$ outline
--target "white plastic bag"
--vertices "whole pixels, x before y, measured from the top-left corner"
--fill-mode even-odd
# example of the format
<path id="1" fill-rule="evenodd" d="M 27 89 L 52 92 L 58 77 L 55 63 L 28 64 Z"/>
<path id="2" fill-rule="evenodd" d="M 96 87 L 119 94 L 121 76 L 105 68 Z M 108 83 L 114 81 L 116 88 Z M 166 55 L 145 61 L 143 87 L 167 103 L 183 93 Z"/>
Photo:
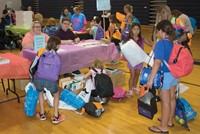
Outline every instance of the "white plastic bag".
<path id="1" fill-rule="evenodd" d="M 124 44 L 122 44 L 120 45 L 121 49 L 121 50 L 123 54 L 127 60 L 133 67 L 137 65 L 142 62 L 146 62 L 146 60 L 148 57 L 148 55 L 137 45 L 135 41 L 131 40 L 130 40 Z"/>
<path id="2" fill-rule="evenodd" d="M 50 91 L 45 88 L 44 87 L 44 91 L 47 92 L 43 94 L 46 96 L 46 97 L 49 103 L 49 105 L 53 107 L 53 101 L 54 99 L 50 92 Z M 60 100 L 59 101 L 59 109 L 73 110 L 78 110 L 70 105 L 67 105 L 67 104 Z"/>
<path id="3" fill-rule="evenodd" d="M 86 81 L 85 85 L 86 83 L 85 90 L 83 90 L 77 95 L 81 98 L 82 98 L 85 103 L 88 103 L 90 99 L 91 93 L 93 86 L 93 81 L 90 79 L 86 80 Z"/>

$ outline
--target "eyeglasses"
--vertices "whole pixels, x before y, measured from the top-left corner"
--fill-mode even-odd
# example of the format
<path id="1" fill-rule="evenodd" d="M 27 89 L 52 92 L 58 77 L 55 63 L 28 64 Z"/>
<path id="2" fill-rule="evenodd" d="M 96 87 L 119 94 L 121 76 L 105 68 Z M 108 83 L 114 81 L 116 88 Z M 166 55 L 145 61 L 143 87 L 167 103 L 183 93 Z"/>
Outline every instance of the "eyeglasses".
<path id="1" fill-rule="evenodd" d="M 34 28 L 41 28 L 41 26 L 34 26 Z"/>
<path id="2" fill-rule="evenodd" d="M 70 25 L 70 23 L 61 23 L 65 25 Z"/>

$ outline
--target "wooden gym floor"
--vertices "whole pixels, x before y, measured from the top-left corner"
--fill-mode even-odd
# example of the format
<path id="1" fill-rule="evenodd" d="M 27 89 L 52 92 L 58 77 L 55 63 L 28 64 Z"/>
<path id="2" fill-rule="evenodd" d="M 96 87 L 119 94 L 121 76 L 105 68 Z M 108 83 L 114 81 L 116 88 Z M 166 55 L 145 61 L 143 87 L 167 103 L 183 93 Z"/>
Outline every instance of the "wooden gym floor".
<path id="1" fill-rule="evenodd" d="M 101 117 L 97 118 L 92 117 L 86 114 L 81 116 L 72 111 L 64 110 L 60 110 L 60 113 L 66 114 L 66 120 L 61 123 L 56 125 L 52 124 L 50 120 L 53 114 L 53 108 L 49 108 L 47 102 L 45 102 L 45 110 L 48 112 L 46 121 L 41 121 L 35 117 L 27 117 L 24 113 L 23 109 L 24 97 L 21 98 L 21 103 L 17 103 L 17 99 L 4 103 L 0 103 L 0 134 L 33 134 L 37 133 L 42 134 L 60 134 L 64 133 L 71 134 L 76 134 L 80 133 L 85 134 L 122 134 L 120 133 L 129 134 L 143 134 L 151 133 L 148 129 L 149 126 L 154 125 L 158 125 L 159 123 L 157 119 L 160 115 L 160 102 L 157 103 L 158 107 L 158 113 L 154 116 L 153 121 L 138 114 L 137 108 L 135 108 L 137 101 L 138 95 L 134 94 L 133 98 L 126 98 L 119 102 L 116 100 L 111 100 L 109 104 L 104 106 L 105 110 Z M 197 31 L 194 36 L 191 49 L 195 60 L 197 65 L 194 66 L 194 70 L 190 75 L 186 77 L 181 79 L 182 83 L 189 87 L 189 89 L 180 95 L 189 101 L 193 109 L 199 113 L 200 113 L 200 96 L 200 81 L 199 77 L 200 73 L 200 46 L 198 46 L 200 41 L 200 31 Z M 200 129 L 200 119 L 198 115 L 194 120 L 190 121 L 189 124 L 190 131 L 181 126 L 174 120 L 175 127 L 169 128 L 169 132 L 175 134 L 190 134 L 195 134 L 199 133 Z M 129 71 L 125 62 L 120 60 L 120 63 L 115 66 L 121 69 L 126 72 L 126 86 L 122 87 L 126 90 L 128 89 L 128 85 Z M 0 102 L 5 101 L 9 99 L 15 98 L 15 96 L 9 93 L 8 97 L 2 89 L 2 85 L 0 83 Z M 147 26 L 142 26 L 142 30 L 143 36 L 150 40 L 151 32 L 153 27 Z M 25 95 L 24 90 L 16 90 L 21 96 Z M 146 45 L 145 50 L 146 52 L 150 52 L 151 48 Z M 19 54 L 19 50 L 15 49 L 12 53 Z M 80 70 L 84 73 L 88 70 L 87 69 Z M 0 51 L 1 52 L 9 52 L 9 50 Z M 39 110 L 39 106 L 37 106 L 37 111 Z"/>

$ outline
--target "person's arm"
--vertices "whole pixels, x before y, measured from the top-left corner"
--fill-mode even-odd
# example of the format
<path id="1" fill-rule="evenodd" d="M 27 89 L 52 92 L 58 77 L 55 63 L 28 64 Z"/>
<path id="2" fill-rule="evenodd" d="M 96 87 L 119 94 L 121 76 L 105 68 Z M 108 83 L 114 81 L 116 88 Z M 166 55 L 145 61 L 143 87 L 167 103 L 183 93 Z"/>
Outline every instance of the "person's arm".
<path id="1" fill-rule="evenodd" d="M 89 78 L 92 74 L 92 73 L 90 69 L 84 76 L 84 80 L 85 79 Z"/>
<path id="2" fill-rule="evenodd" d="M 61 40 L 61 44 L 66 45 L 73 44 L 74 41 L 72 40 Z"/>
<path id="3" fill-rule="evenodd" d="M 109 23 L 111 24 L 109 26 L 110 38 L 110 42 L 112 38 L 112 36 L 113 34 L 115 29 L 114 24 Z"/>
<path id="4" fill-rule="evenodd" d="M 147 40 L 144 38 L 144 43 L 151 47 L 152 47 L 152 43 Z"/>
<path id="5" fill-rule="evenodd" d="M 22 43 L 22 48 L 28 48 L 31 49 L 29 48 L 33 49 L 33 45 L 34 39 L 33 35 L 29 32 L 28 33 L 27 32 L 23 38 Z"/>
<path id="6" fill-rule="evenodd" d="M 133 16 L 130 12 L 127 16 L 127 24 L 130 25 L 131 25 L 133 17 Z"/>
<path id="7" fill-rule="evenodd" d="M 2 18 L 4 18 L 8 15 L 12 13 L 11 12 L 4 10 L 2 16 Z"/>
<path id="8" fill-rule="evenodd" d="M 149 79 L 145 86 L 146 87 L 148 88 L 146 89 L 152 89 L 152 85 L 156 74 L 157 73 L 162 62 L 161 60 L 157 59 L 155 59 L 154 62 L 152 69 L 152 71 L 149 77 Z"/>

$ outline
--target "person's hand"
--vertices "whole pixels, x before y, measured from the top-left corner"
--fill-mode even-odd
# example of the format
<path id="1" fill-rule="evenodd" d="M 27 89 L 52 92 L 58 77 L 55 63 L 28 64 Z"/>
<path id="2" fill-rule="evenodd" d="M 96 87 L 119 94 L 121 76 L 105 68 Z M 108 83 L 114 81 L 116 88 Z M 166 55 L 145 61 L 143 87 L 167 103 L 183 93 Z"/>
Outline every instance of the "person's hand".
<path id="1" fill-rule="evenodd" d="M 147 89 L 148 90 L 152 89 L 152 83 L 149 81 L 144 85 Z"/>
<path id="2" fill-rule="evenodd" d="M 80 42 L 80 38 L 75 38 L 74 41 L 76 44 Z"/>

